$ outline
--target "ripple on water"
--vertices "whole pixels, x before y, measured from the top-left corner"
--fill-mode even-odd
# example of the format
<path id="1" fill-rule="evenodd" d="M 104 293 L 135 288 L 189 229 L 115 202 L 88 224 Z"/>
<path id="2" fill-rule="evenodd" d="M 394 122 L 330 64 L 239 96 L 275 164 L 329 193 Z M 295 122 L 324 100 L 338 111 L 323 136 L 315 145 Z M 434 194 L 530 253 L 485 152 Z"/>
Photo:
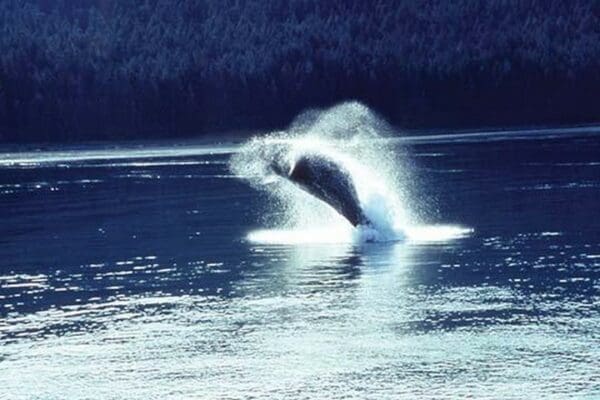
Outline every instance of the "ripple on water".
<path id="1" fill-rule="evenodd" d="M 521 202 L 528 191 L 515 195 L 500 189 L 488 195 L 490 181 L 500 188 L 597 181 L 585 174 L 594 168 L 561 168 L 568 176 L 539 175 L 545 168 L 530 168 L 503 158 L 501 173 L 488 166 L 492 157 L 463 161 L 473 154 L 471 145 L 430 145 L 421 153 L 442 154 L 421 157 L 421 162 L 446 162 L 445 153 L 460 161 L 448 168 L 467 172 L 443 175 L 423 168 L 422 172 L 442 194 L 440 218 L 476 228 L 453 240 L 407 240 L 393 243 L 275 243 L 243 240 L 246 234 L 255 230 L 266 200 L 229 178 L 225 163 L 169 164 L 169 160 L 97 160 L 96 170 L 90 161 L 43 161 L 30 158 L 27 168 L 0 167 L 7 179 L 0 189 L 20 191 L 27 196 L 2 196 L 3 222 L 0 251 L 4 263 L 0 275 L 0 399 L 83 399 L 294 398 L 462 398 L 495 399 L 600 397 L 600 336 L 600 245 L 593 223 L 597 209 L 570 207 L 567 219 L 553 218 L 581 196 L 593 197 L 593 188 L 537 191 L 535 208 Z M 162 175 L 163 179 L 142 179 L 132 189 L 131 180 L 115 178 L 130 171 Z M 573 151 L 556 150 L 559 154 L 575 158 L 591 146 L 589 142 Z M 535 142 L 525 160 L 544 156 L 544 149 Z M 26 185 L 48 183 L 34 192 L 24 192 Z M 54 185 L 63 191 L 50 196 L 43 190 Z M 525 209 L 526 224 L 512 213 Z M 493 143 L 485 143 L 490 152 L 500 154 Z M 585 229 L 572 221 L 592 221 Z M 436 236 L 424 230 L 424 239 Z"/>

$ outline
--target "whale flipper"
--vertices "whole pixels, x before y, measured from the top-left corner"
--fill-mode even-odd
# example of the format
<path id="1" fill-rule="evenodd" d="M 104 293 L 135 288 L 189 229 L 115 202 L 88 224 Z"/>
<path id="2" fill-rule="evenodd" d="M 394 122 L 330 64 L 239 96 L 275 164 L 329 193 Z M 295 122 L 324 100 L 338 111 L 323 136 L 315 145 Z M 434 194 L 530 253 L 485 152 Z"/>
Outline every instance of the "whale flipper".
<path id="1" fill-rule="evenodd" d="M 294 183 L 307 192 L 329 205 L 348 220 L 353 226 L 366 225 L 372 225 L 360 205 L 358 195 L 350 174 L 344 167 L 330 158 L 320 154 L 312 153 L 299 156 L 292 165 L 287 165 L 279 159 L 274 160 L 270 167 L 276 174 Z"/>

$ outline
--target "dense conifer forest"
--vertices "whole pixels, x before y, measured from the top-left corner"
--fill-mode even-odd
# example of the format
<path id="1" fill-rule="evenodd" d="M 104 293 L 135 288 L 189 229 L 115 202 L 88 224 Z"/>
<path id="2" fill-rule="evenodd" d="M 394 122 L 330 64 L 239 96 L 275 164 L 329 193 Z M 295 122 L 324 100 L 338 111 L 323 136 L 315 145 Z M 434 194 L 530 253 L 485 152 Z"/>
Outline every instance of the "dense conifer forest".
<path id="1" fill-rule="evenodd" d="M 207 133 L 282 127 L 301 109 L 330 105 L 341 100 L 357 99 L 371 106 L 398 127 L 412 128 L 538 125 L 599 122 L 600 118 L 600 2 L 593 0 L 452 0 L 368 0 L 0 0 L 0 136 L 2 141 L 51 141 L 195 136 Z"/>

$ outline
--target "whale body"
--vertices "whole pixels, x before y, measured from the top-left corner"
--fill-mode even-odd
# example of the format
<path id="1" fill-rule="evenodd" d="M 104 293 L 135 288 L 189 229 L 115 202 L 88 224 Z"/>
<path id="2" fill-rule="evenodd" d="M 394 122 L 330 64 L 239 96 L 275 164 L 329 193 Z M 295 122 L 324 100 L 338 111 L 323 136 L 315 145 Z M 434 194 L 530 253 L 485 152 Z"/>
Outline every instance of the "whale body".
<path id="1" fill-rule="evenodd" d="M 343 216 L 355 227 L 360 225 L 371 226 L 371 222 L 366 216 L 360 205 L 358 194 L 351 176 L 347 169 L 337 162 L 321 154 L 311 153 L 301 155 L 292 163 L 286 162 L 281 157 L 273 161 L 270 166 L 273 172 L 297 185 L 297 186 L 330 206 Z"/>

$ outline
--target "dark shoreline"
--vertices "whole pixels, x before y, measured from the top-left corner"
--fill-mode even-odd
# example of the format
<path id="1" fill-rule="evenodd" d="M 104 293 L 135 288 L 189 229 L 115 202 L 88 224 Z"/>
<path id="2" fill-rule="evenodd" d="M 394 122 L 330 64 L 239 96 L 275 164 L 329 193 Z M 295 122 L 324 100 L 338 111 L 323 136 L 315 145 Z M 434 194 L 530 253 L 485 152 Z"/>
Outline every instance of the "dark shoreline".
<path id="1" fill-rule="evenodd" d="M 385 0 L 374 2 L 347 0 L 282 2 L 267 0 L 148 0 L 140 4 L 118 0 L 50 1 L 45 0 L 4 0 L 0 2 L 0 24 L 6 33 L 0 36 L 0 142 L 77 142 L 100 140 L 183 138 L 243 129 L 262 131 L 282 129 L 299 113 L 308 108 L 325 108 L 347 101 L 361 102 L 395 126 L 406 130 L 469 129 L 485 126 L 549 126 L 599 122 L 600 108 L 596 94 L 600 92 L 600 18 L 591 0 L 450 2 L 438 0 L 425 3 Z"/>
<path id="2" fill-rule="evenodd" d="M 194 147 L 238 146 L 254 136 L 267 134 L 275 131 L 235 131 L 227 134 L 209 135 L 201 135 L 196 137 L 120 140 L 105 140 L 58 143 L 54 142 L 38 143 L 0 143 L 0 164 L 2 160 L 2 155 L 26 153 L 41 153 L 60 151 L 99 151 L 122 150 L 142 150 L 172 148 L 179 148 L 186 149 Z M 582 137 L 600 135 L 600 123 L 565 126 L 487 128 L 462 130 L 397 130 L 395 135 L 382 136 L 381 140 L 404 141 L 410 143 L 451 141 L 511 140 L 535 140 L 541 138 L 550 138 L 554 139 Z"/>

